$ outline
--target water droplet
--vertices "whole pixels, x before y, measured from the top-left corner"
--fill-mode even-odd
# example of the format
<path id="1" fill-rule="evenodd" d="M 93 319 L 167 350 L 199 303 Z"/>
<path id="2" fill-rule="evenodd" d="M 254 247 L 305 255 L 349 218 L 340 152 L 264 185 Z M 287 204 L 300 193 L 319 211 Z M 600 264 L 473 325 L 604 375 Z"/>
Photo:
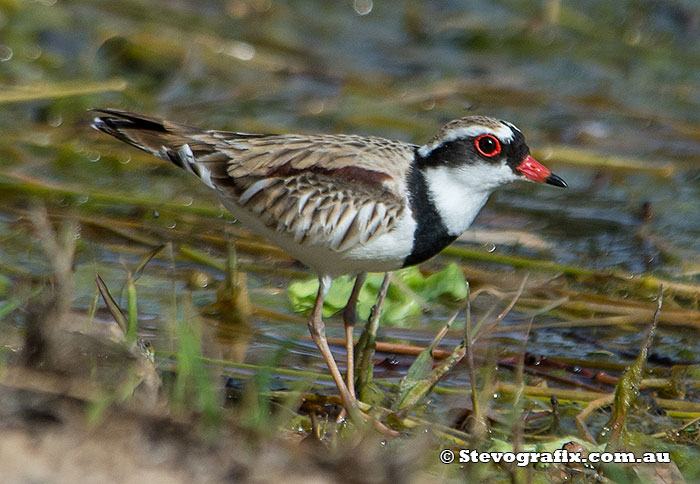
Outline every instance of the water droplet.
<path id="1" fill-rule="evenodd" d="M 119 163 L 125 165 L 131 162 L 132 159 L 131 154 L 119 154 L 117 158 Z"/>
<path id="2" fill-rule="evenodd" d="M 491 244 L 491 246 L 487 249 L 489 253 L 492 253 L 496 251 L 496 247 L 495 244 Z"/>
<path id="3" fill-rule="evenodd" d="M 633 29 L 626 32 L 623 36 L 623 40 L 628 44 L 632 46 L 638 45 L 642 39 L 642 34 L 640 30 L 636 29 Z"/>
<path id="4" fill-rule="evenodd" d="M 61 114 L 55 113 L 50 115 L 49 116 L 47 120 L 48 124 L 53 127 L 60 127 L 63 121 Z"/>
<path id="5" fill-rule="evenodd" d="M 4 62 L 8 61 L 12 59 L 14 53 L 12 49 L 9 47 L 5 45 L 0 45 L 0 62 Z"/>
<path id="6" fill-rule="evenodd" d="M 170 229 L 175 229 L 177 225 L 176 222 L 173 222 L 168 225 L 169 230 Z"/>
<path id="7" fill-rule="evenodd" d="M 353 7 L 357 14 L 363 16 L 368 14 L 372 11 L 373 7 L 373 0 L 355 0 L 353 6 Z"/>
<path id="8" fill-rule="evenodd" d="M 89 160 L 94 163 L 95 163 L 99 161 L 101 157 L 101 153 L 98 151 L 88 151 L 86 155 Z"/>
<path id="9" fill-rule="evenodd" d="M 37 145 L 45 147 L 51 146 L 53 142 L 51 135 L 47 132 L 40 133 L 34 133 L 33 140 Z"/>
<path id="10" fill-rule="evenodd" d="M 38 45 L 30 45 L 23 48 L 22 54 L 25 58 L 31 62 L 38 60 L 41 56 L 43 52 L 42 48 Z"/>
<path id="11" fill-rule="evenodd" d="M 546 161 L 552 158 L 553 152 L 553 150 L 551 146 L 547 146 L 539 151 L 539 158 L 537 158 L 543 160 L 541 161 Z"/>
<path id="12" fill-rule="evenodd" d="M 325 105 L 324 101 L 319 99 L 320 100 L 313 100 L 313 101 L 309 103 L 309 112 L 314 115 L 318 115 L 322 113 L 325 109 Z"/>
<path id="13" fill-rule="evenodd" d="M 154 218 L 159 218 L 160 216 L 159 212 L 157 210 L 153 210 L 153 214 Z"/>
<path id="14" fill-rule="evenodd" d="M 190 197 L 182 203 L 184 204 L 182 205 L 186 206 L 190 206 L 192 205 L 194 200 L 192 199 L 194 198 Z"/>
<path id="15" fill-rule="evenodd" d="M 210 276 L 203 272 L 199 271 L 194 271 L 191 275 L 189 283 L 194 288 L 204 288 L 208 287 L 211 282 Z"/>
<path id="16" fill-rule="evenodd" d="M 255 47 L 250 44 L 243 42 L 238 41 L 232 43 L 229 47 L 225 49 L 225 53 L 234 57 L 241 60 L 248 61 L 253 59 L 256 53 Z"/>

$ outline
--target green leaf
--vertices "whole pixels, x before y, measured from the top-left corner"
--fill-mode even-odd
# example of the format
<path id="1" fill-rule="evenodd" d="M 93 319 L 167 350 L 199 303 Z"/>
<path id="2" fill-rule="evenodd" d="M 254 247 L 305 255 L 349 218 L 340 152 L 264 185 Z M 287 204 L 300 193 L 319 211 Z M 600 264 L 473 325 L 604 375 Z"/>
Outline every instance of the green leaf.
<path id="1" fill-rule="evenodd" d="M 432 369 L 433 361 L 432 352 L 433 344 L 420 353 L 409 369 L 407 373 L 400 383 L 398 396 L 395 401 L 395 409 L 403 408 L 407 397 L 415 390 L 417 386 L 422 386 L 421 383 L 426 381 Z"/>
<path id="2" fill-rule="evenodd" d="M 95 280 L 99 291 L 110 313 L 117 323 L 125 335 L 128 333 L 129 323 L 111 294 L 108 288 L 99 274 L 95 274 Z"/>
<path id="3" fill-rule="evenodd" d="M 290 301 L 295 311 L 300 312 L 310 311 L 314 304 L 319 285 L 318 280 L 314 278 L 309 280 L 295 282 L 290 285 L 288 290 Z M 353 282 L 350 276 L 343 276 L 333 281 L 332 287 L 324 301 L 323 316 L 328 318 L 343 308 L 349 297 L 352 288 Z"/>
<path id="4" fill-rule="evenodd" d="M 458 265 L 452 263 L 441 271 L 427 277 L 415 266 L 394 272 L 393 277 L 399 279 L 411 291 L 404 291 L 394 283 L 389 287 L 381 318 L 382 322 L 393 322 L 403 320 L 410 316 L 421 313 L 421 306 L 416 299 L 416 295 L 424 301 L 431 302 L 443 297 L 459 300 L 464 299 L 467 293 L 466 282 Z M 343 309 L 351 293 L 355 278 L 351 276 L 343 276 L 335 280 L 324 302 L 323 316 L 328 317 Z M 290 284 L 288 292 L 291 304 L 296 312 L 305 312 L 311 310 L 315 301 L 318 285 L 318 279 L 311 279 L 306 281 L 300 281 Z M 382 273 L 374 273 L 369 275 L 359 294 L 357 308 L 358 317 L 362 320 L 368 319 L 371 308 L 376 302 L 383 277 Z"/>
<path id="5" fill-rule="evenodd" d="M 146 255 L 134 271 L 133 276 L 133 280 L 135 281 L 139 279 L 148 263 L 163 249 L 168 245 L 166 244 L 161 244 L 153 249 L 148 253 Z"/>
<path id="6" fill-rule="evenodd" d="M 133 277 L 130 272 L 127 277 L 128 324 L 126 334 L 126 340 L 129 345 L 137 340 L 138 325 L 137 296 Z"/>
<path id="7" fill-rule="evenodd" d="M 361 401 L 371 405 L 384 406 L 387 400 L 387 398 L 383 391 L 372 381 L 370 381 L 363 385 L 358 389 L 358 396 Z"/>
<path id="8" fill-rule="evenodd" d="M 398 394 L 391 408 L 396 411 L 405 409 L 409 410 L 425 399 L 437 382 L 461 360 L 465 353 L 466 345 L 464 341 L 454 349 L 450 356 L 433 370 L 434 360 L 432 354 L 433 350 L 441 341 L 456 318 L 457 312 L 445 325 L 426 349 L 421 352 L 408 370 L 406 376 L 400 381 Z"/>
<path id="9" fill-rule="evenodd" d="M 467 294 L 467 285 L 463 274 L 457 264 L 451 263 L 443 270 L 432 275 L 425 279 L 423 290 L 418 293 L 426 300 L 434 300 L 446 296 L 456 300 L 461 300 L 466 298 Z"/>
<path id="10" fill-rule="evenodd" d="M 626 419 L 629 410 L 637 400 L 645 373 L 645 367 L 651 345 L 654 339 L 663 303 L 663 285 L 660 285 L 656 309 L 644 343 L 640 349 L 636 360 L 622 375 L 616 384 L 613 407 L 609 420 L 600 431 L 598 437 L 602 440 L 607 441 L 609 450 L 614 451 L 617 447 L 622 436 L 626 430 Z"/>

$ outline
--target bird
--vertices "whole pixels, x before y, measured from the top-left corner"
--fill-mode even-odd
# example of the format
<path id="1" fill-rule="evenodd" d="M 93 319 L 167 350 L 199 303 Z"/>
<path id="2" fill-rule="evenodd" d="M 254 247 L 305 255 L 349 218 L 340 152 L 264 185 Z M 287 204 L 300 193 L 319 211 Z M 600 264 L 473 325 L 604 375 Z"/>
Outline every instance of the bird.
<path id="1" fill-rule="evenodd" d="M 223 205 L 249 230 L 264 237 L 313 270 L 318 276 L 319 288 L 308 322 L 310 332 L 338 388 L 344 409 L 349 412 L 357 409 L 352 360 L 356 301 L 367 272 L 387 272 L 422 263 L 439 253 L 469 227 L 494 190 L 510 182 L 524 180 L 566 188 L 568 184 L 533 157 L 521 131 L 509 122 L 482 115 L 467 116 L 448 122 L 425 144 L 418 145 L 371 136 L 348 134 L 257 134 L 200 129 L 189 125 L 116 109 L 93 109 L 98 115 L 91 124 L 94 128 L 192 173 L 215 192 Z M 328 345 L 322 313 L 323 303 L 334 278 L 346 274 L 355 275 L 355 283 L 343 315 L 348 360 L 346 381 L 342 375 Z"/>

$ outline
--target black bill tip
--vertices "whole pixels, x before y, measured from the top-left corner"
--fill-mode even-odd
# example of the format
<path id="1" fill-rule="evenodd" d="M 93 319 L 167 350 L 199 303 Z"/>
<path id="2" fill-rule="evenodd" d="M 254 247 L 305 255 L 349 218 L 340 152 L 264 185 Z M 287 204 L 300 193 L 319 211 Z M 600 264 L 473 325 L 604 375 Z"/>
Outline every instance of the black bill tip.
<path id="1" fill-rule="evenodd" d="M 568 186 L 566 182 L 560 177 L 554 174 L 550 174 L 545 180 L 545 183 L 555 186 L 563 188 L 567 188 Z"/>

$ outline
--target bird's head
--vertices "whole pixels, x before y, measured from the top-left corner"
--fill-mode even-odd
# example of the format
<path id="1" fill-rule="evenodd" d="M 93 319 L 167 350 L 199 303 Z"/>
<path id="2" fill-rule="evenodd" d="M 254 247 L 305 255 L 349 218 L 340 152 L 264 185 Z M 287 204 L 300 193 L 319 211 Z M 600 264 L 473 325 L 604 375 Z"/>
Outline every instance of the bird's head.
<path id="1" fill-rule="evenodd" d="M 474 189 L 492 190 L 506 183 L 520 179 L 549 184 L 559 187 L 567 187 L 566 182 L 532 157 L 522 132 L 510 123 L 493 118 L 482 116 L 471 116 L 452 121 L 442 127 L 432 139 L 417 150 L 419 166 L 429 171 L 433 168 L 442 171 L 461 184 Z"/>

